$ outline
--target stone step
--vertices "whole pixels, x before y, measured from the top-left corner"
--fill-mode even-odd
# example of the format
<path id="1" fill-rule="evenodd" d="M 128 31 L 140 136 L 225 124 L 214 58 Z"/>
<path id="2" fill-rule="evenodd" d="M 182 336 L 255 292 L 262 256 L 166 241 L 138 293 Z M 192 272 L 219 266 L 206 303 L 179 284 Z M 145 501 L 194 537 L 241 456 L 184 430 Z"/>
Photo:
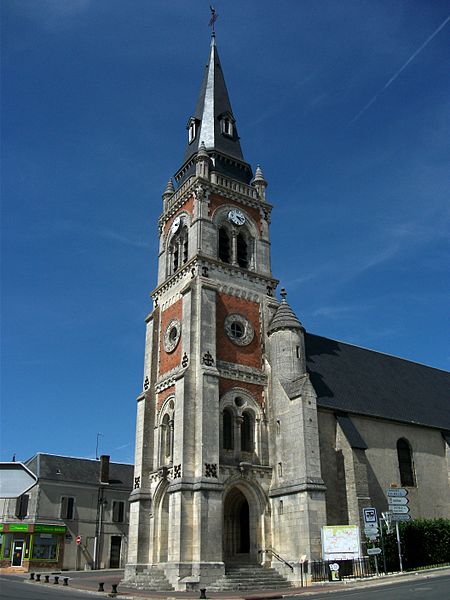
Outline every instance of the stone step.
<path id="1" fill-rule="evenodd" d="M 174 591 L 174 587 L 170 584 L 162 570 L 154 569 L 145 569 L 137 573 L 133 578 L 128 580 L 125 582 L 127 586 L 140 590 L 157 591 Z"/>
<path id="2" fill-rule="evenodd" d="M 226 565 L 225 576 L 208 588 L 209 591 L 225 591 L 240 590 L 244 591 L 261 590 L 270 590 L 287 589 L 291 587 L 291 583 L 287 580 L 273 568 L 267 568 L 260 565 L 252 565 L 245 564 L 241 565 Z"/>

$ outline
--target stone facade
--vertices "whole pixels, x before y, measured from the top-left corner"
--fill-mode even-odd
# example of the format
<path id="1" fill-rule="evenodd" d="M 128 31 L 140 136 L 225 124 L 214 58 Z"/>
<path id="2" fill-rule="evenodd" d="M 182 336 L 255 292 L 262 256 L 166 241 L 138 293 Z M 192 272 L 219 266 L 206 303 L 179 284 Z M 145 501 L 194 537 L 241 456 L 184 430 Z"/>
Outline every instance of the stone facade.
<path id="1" fill-rule="evenodd" d="M 363 507 L 374 506 L 380 513 L 388 510 L 386 491 L 392 484 L 402 488 L 396 444 L 399 439 L 407 439 L 411 445 L 415 481 L 413 486 L 407 486 L 410 512 L 413 518 L 450 518 L 450 496 L 449 475 L 446 465 L 446 457 L 449 447 L 439 430 L 413 424 L 399 423 L 383 419 L 375 419 L 361 415 L 352 417 L 353 422 L 367 445 L 367 449 L 353 448 L 340 427 L 332 411 L 319 410 L 319 421 L 322 473 L 327 486 L 326 502 L 327 506 L 327 521 L 331 524 L 360 524 Z"/>
<path id="2" fill-rule="evenodd" d="M 388 423 L 358 416 L 350 426 L 359 431 L 355 443 L 334 411 L 321 407 L 307 364 L 308 347 L 305 343 L 305 331 L 283 296 L 280 302 L 273 295 L 278 283 L 271 272 L 269 223 L 272 208 L 266 197 L 267 184 L 259 167 L 251 179 L 251 168 L 243 159 L 213 37 L 211 54 L 196 113 L 189 122 L 189 141 L 185 162 L 176 175 L 177 191 L 170 180 L 163 195 L 163 209 L 159 221 L 158 285 L 152 294 L 154 307 L 147 319 L 143 389 L 138 398 L 134 487 L 131 497 L 129 547 L 125 579 L 131 584 L 144 572 L 159 579 L 162 573 L 177 591 L 212 585 L 223 577 L 226 564 L 251 562 L 275 567 L 293 582 L 299 581 L 301 560 L 321 558 L 321 527 L 327 524 L 359 524 L 362 508 L 371 505 L 386 509 L 384 489 L 399 480 L 396 444 L 399 437 L 413 438 L 416 469 L 425 488 L 411 492 L 412 506 L 419 516 L 449 515 L 448 451 L 439 432 L 420 431 L 417 426 Z M 431 511 L 426 505 L 426 486 L 434 482 L 442 495 Z M 274 558 L 271 549 L 292 565 L 293 572 Z M 204 129 L 209 135 L 206 146 L 201 137 Z"/>

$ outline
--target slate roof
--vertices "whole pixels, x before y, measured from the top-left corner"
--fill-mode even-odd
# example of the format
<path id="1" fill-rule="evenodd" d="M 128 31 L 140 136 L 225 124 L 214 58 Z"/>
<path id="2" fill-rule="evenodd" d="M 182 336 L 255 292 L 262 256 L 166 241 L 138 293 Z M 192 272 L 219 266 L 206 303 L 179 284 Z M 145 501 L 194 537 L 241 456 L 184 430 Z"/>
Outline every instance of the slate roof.
<path id="1" fill-rule="evenodd" d="M 204 142 L 208 154 L 215 157 L 214 170 L 249 184 L 252 174 L 251 167 L 244 160 L 236 125 L 218 53 L 214 34 L 211 39 L 211 45 L 209 58 L 205 71 L 195 111 L 192 116 L 199 121 L 199 130 L 194 140 L 186 146 L 182 168 L 174 175 L 179 186 L 189 175 L 195 173 L 195 166 L 191 160 L 197 153 L 202 142 Z M 220 129 L 221 125 L 219 116 L 227 114 L 234 123 L 232 136 L 223 135 Z M 229 160 L 224 160 L 224 157 L 230 157 L 238 162 L 239 166 L 231 164 Z M 190 165 L 186 170 L 186 165 Z"/>
<path id="2" fill-rule="evenodd" d="M 319 406 L 349 413 L 381 417 L 393 420 L 424 425 L 450 431 L 450 373 L 406 360 L 312 334 L 305 333 L 305 346 L 307 366 L 313 386 L 317 393 Z"/>
<path id="3" fill-rule="evenodd" d="M 272 332 L 282 329 L 303 329 L 302 325 L 292 309 L 285 299 L 282 299 L 274 315 L 268 328 L 268 332 L 269 336 Z"/>
<path id="4" fill-rule="evenodd" d="M 42 453 L 38 453 L 25 463 L 38 478 L 68 483 L 78 483 L 90 485 L 98 485 L 100 474 L 100 461 L 92 459 L 76 458 Z M 129 464 L 110 462 L 109 469 L 109 482 L 113 487 L 132 490 L 134 466 Z"/>

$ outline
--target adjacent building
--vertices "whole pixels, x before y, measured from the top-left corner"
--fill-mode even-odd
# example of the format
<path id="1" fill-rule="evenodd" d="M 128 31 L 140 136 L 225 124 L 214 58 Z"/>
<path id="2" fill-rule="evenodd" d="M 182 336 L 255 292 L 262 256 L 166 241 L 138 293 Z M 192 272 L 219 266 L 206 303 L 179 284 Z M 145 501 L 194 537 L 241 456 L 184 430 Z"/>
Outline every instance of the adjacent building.
<path id="1" fill-rule="evenodd" d="M 109 456 L 103 456 L 98 460 L 77 458 L 38 453 L 24 464 L 38 477 L 37 484 L 19 499 L 0 500 L 0 566 L 26 570 L 65 570 L 104 568 L 118 568 L 124 566 L 126 559 L 128 527 L 128 498 L 132 489 L 133 465 L 109 462 Z"/>

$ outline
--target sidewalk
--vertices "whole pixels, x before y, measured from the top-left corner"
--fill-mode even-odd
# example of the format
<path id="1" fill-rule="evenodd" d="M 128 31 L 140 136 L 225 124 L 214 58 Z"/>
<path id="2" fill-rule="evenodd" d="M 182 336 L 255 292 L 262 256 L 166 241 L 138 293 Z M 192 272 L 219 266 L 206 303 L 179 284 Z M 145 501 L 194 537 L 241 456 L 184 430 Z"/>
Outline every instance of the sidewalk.
<path id="1" fill-rule="evenodd" d="M 3 575 L 22 578 L 31 585 L 42 586 L 53 584 L 55 574 L 60 577 L 59 584 L 62 591 L 66 589 L 75 589 L 88 592 L 98 597 L 107 598 L 112 590 L 112 584 L 118 584 L 118 591 L 117 598 L 167 600 L 183 598 L 187 600 L 199 599 L 199 592 L 160 592 L 136 590 L 120 584 L 124 570 L 74 571 L 51 574 L 50 584 L 29 580 L 29 573 L 13 573 L 0 570 Z M 364 587 L 384 586 L 397 581 L 415 581 L 441 575 L 450 575 L 450 567 L 443 567 L 413 572 L 391 574 L 374 577 L 336 582 L 329 582 L 313 583 L 307 587 L 278 590 L 266 590 L 247 592 L 206 592 L 207 597 L 221 599 L 267 600 L 277 598 L 297 596 L 309 596 L 319 593 Z M 69 578 L 69 588 L 62 586 L 64 576 Z M 99 592 L 99 583 L 104 583 L 104 592 Z"/>

